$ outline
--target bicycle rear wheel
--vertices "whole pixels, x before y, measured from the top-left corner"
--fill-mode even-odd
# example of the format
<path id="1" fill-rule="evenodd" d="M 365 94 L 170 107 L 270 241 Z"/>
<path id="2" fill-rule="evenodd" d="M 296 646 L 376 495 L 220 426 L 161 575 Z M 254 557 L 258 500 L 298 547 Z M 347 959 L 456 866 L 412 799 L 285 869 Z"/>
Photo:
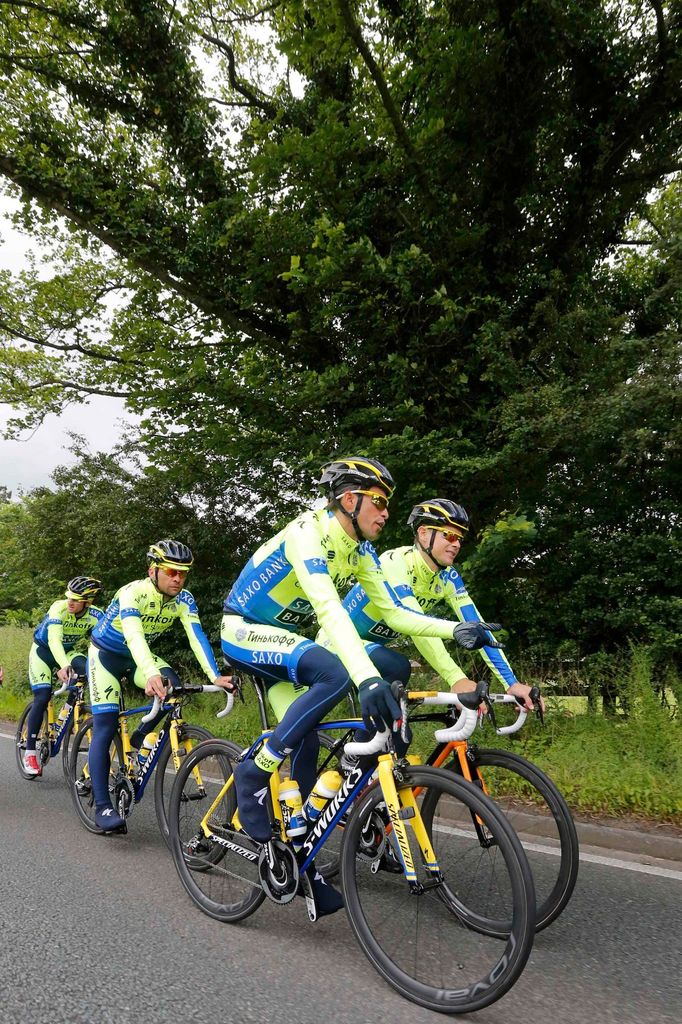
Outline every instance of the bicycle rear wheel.
<path id="1" fill-rule="evenodd" d="M 89 753 L 92 734 L 93 718 L 86 718 L 72 740 L 70 747 L 69 772 L 69 787 L 76 812 L 81 822 L 88 831 L 98 834 L 102 831 L 95 823 L 95 802 L 89 770 Z M 120 735 L 116 733 L 112 741 L 110 750 L 111 762 L 109 777 L 109 790 L 113 803 L 116 778 L 123 770 L 123 753 Z"/>
<path id="2" fill-rule="evenodd" d="M 202 743 L 185 758 L 172 789 L 169 810 L 170 847 L 181 882 L 192 900 L 207 915 L 224 922 L 236 922 L 252 914 L 265 898 L 259 879 L 257 867 L 259 847 L 238 830 L 233 820 L 237 807 L 234 785 L 221 797 L 221 790 L 232 775 L 235 762 L 240 754 L 239 746 L 224 740 L 210 740 Z M 210 810 L 207 836 L 200 824 Z"/>
<path id="3" fill-rule="evenodd" d="M 161 833 L 167 845 L 170 845 L 170 832 L 168 822 L 168 817 L 171 793 L 176 775 L 170 740 L 164 746 L 155 769 L 154 801 L 157 819 Z M 214 738 L 209 730 L 182 722 L 179 734 L 179 755 L 182 762 L 195 746 L 204 740 Z M 186 786 L 190 785 L 189 777 Z"/>
<path id="4" fill-rule="evenodd" d="M 15 753 L 18 770 L 23 778 L 29 780 L 34 780 L 37 776 L 27 773 L 24 767 L 24 757 L 26 749 L 27 733 L 27 724 L 29 715 L 33 706 L 32 700 L 23 710 L 19 719 L 15 735 Z M 47 760 L 49 760 L 49 744 L 48 715 L 45 711 L 36 740 L 36 750 L 39 761 L 43 766 L 47 763 L 41 755 L 41 751 L 47 750 L 48 754 Z"/>
<path id="5" fill-rule="evenodd" d="M 439 877 L 429 871 L 413 829 L 413 819 L 406 816 L 405 823 L 419 886 L 410 888 L 403 873 L 384 869 L 380 843 L 371 854 L 365 840 L 369 821 L 378 838 L 383 824 L 385 847 L 400 858 L 381 790 L 377 782 L 359 798 L 346 826 L 341 854 L 342 886 L 350 924 L 366 956 L 386 981 L 412 1002 L 440 1012 L 457 1014 L 481 1009 L 503 996 L 519 977 L 528 958 L 534 935 L 534 896 L 532 876 L 520 844 L 499 809 L 474 786 L 446 771 L 416 766 L 409 771 L 409 785 L 422 790 L 415 794 L 418 809 L 430 806 L 427 829 L 440 871 Z M 499 852 L 496 876 L 478 876 L 480 853 L 476 836 L 454 824 L 463 814 L 479 816 Z M 500 940 L 471 927 L 477 914 L 485 918 L 492 913 L 508 922 L 507 934 Z"/>
<path id="6" fill-rule="evenodd" d="M 563 797 L 550 778 L 530 762 L 518 755 L 502 750 L 472 748 L 473 764 L 479 768 L 488 794 L 501 808 L 522 843 L 533 874 L 536 896 L 536 931 L 540 931 L 556 920 L 569 902 L 577 880 L 579 861 L 579 848 L 576 830 L 570 811 Z"/>

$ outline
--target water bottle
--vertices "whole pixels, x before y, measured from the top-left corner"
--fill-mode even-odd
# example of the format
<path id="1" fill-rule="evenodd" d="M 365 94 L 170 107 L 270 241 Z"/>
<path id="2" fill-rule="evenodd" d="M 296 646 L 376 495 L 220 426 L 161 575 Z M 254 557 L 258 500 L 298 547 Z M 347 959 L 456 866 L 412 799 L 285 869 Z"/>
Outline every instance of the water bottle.
<path id="1" fill-rule="evenodd" d="M 68 718 L 71 708 L 68 703 L 64 703 L 61 708 L 59 712 L 57 721 L 60 725 Z"/>
<path id="2" fill-rule="evenodd" d="M 335 796 L 341 786 L 343 779 L 340 773 L 334 770 L 330 770 L 323 773 L 317 781 L 303 808 L 304 813 L 309 823 L 314 823 L 330 799 Z"/>
<path id="3" fill-rule="evenodd" d="M 144 738 L 138 754 L 138 761 L 140 765 L 144 764 L 157 741 L 158 737 L 156 732 L 151 732 L 146 734 Z"/>
<path id="4" fill-rule="evenodd" d="M 294 849 L 301 849 L 303 838 L 307 831 L 307 823 L 303 814 L 302 799 L 297 781 L 286 778 L 281 782 L 279 793 L 279 797 L 285 824 L 286 835 L 291 838 Z"/>

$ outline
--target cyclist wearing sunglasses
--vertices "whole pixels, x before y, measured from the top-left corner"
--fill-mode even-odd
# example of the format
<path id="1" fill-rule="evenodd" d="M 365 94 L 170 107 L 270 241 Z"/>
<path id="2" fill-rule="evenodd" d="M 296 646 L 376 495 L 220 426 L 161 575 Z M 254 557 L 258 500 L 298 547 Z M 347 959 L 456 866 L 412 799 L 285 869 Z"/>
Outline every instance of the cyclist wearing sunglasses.
<path id="1" fill-rule="evenodd" d="M 197 606 L 192 594 L 183 587 L 188 572 L 193 563 L 192 553 L 188 546 L 176 540 L 165 539 L 151 545 L 147 553 L 149 567 L 146 579 L 133 581 L 119 589 L 92 635 L 88 656 L 88 675 L 93 716 L 93 735 L 88 758 L 96 809 L 95 822 L 105 832 L 117 830 L 124 822 L 112 807 L 108 786 L 110 763 L 110 746 L 117 728 L 122 677 L 130 679 L 150 697 L 164 697 L 169 683 L 179 683 L 179 678 L 170 666 L 150 650 L 151 645 L 177 621 L 181 622 L 197 661 L 212 683 L 231 689 L 231 677 L 221 675 L 210 645 L 201 625 Z M 140 747 L 145 736 L 163 715 L 162 710 L 156 719 L 135 730 L 130 738 L 133 747 Z"/>
<path id="2" fill-rule="evenodd" d="M 73 673 L 85 677 L 86 657 L 74 649 L 79 642 L 87 638 L 105 613 L 92 603 L 102 592 L 102 582 L 90 576 L 76 576 L 69 581 L 63 598 L 54 602 L 34 632 L 29 658 L 29 681 L 32 691 L 33 703 L 27 722 L 26 750 L 24 754 L 24 769 L 27 775 L 40 776 L 43 771 L 36 757 L 36 741 L 52 692 L 52 680 L 55 673 L 61 685 L 67 682 Z"/>
<path id="3" fill-rule="evenodd" d="M 469 595 L 462 577 L 453 566 L 469 528 L 469 516 L 462 506 L 447 499 L 436 498 L 416 504 L 407 521 L 414 533 L 414 545 L 386 551 L 380 558 L 381 566 L 391 586 L 405 605 L 429 614 L 443 602 L 462 622 L 481 622 L 481 617 Z M 368 644 L 368 653 L 372 658 L 375 647 L 383 648 L 399 637 L 359 582 L 347 596 L 344 604 L 358 632 Z M 413 634 L 412 639 L 417 649 L 436 672 L 457 692 L 475 689 L 476 685 L 452 658 L 441 639 Z M 521 700 L 530 711 L 534 708 L 529 698 L 530 687 L 518 681 L 505 656 L 491 636 L 489 643 L 479 649 L 481 655 L 502 685 Z M 394 651 L 408 664 L 408 659 Z"/>
<path id="4" fill-rule="evenodd" d="M 388 516 L 388 506 L 395 484 L 386 466 L 362 455 L 332 461 L 323 468 L 320 486 L 327 497 L 327 508 L 303 513 L 254 553 L 226 598 L 221 634 L 223 652 L 234 666 L 259 675 L 267 682 L 269 700 L 280 723 L 255 757 L 238 764 L 235 773 L 240 820 L 245 832 L 261 843 L 271 837 L 271 826 L 263 797 L 271 774 L 288 755 L 291 759 L 291 771 L 305 800 L 314 783 L 319 741 L 314 729 L 354 683 L 358 688 L 363 717 L 370 728 L 392 727 L 401 712 L 390 690 L 390 682 L 400 677 L 403 659 L 393 651 L 377 648 L 369 655 L 339 595 L 357 578 L 391 627 L 412 635 L 453 638 L 453 623 L 424 615 L 420 610 L 403 606 L 384 576 L 372 543 L 380 536 Z M 313 884 L 319 913 L 330 913 L 342 906 L 340 895 L 319 880 Z M 327 648 L 299 634 L 298 630 L 316 618 L 329 640 Z"/>

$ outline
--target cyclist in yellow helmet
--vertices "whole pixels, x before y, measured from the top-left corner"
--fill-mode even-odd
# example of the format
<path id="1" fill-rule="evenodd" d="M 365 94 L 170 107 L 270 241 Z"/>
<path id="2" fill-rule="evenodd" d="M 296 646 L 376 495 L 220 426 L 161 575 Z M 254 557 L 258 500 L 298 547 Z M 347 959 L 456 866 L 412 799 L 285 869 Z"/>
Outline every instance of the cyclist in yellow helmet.
<path id="1" fill-rule="evenodd" d="M 87 638 L 103 616 L 103 610 L 93 605 L 93 601 L 102 593 L 102 582 L 91 576 L 76 576 L 68 582 L 64 597 L 54 602 L 34 632 L 32 645 L 29 656 L 29 681 L 33 696 L 33 704 L 27 720 L 27 736 L 24 766 L 26 774 L 39 777 L 43 771 L 36 757 L 36 740 L 52 691 L 53 673 L 61 683 L 65 683 L 73 673 L 84 678 L 86 673 L 86 657 L 73 649 L 79 642 Z"/>
<path id="2" fill-rule="evenodd" d="M 100 622 L 93 632 L 88 653 L 88 675 L 93 716 L 93 735 L 89 755 L 89 766 L 95 800 L 95 822 L 105 832 L 117 831 L 125 823 L 112 806 L 108 785 L 110 762 L 110 746 L 117 728 L 122 677 L 130 679 L 149 696 L 164 698 L 168 684 L 179 683 L 179 678 L 171 667 L 150 650 L 155 641 L 177 621 L 181 622 L 197 661 L 211 682 L 229 689 L 232 685 L 231 677 L 221 675 L 209 642 L 202 628 L 195 599 L 183 585 L 194 560 L 190 548 L 177 540 L 165 539 L 151 545 L 147 553 L 149 564 L 147 576 L 123 586 L 118 590 Z M 145 727 L 136 729 L 131 736 L 132 745 L 139 748 L 147 732 L 154 728 L 155 721 L 150 721 Z"/>

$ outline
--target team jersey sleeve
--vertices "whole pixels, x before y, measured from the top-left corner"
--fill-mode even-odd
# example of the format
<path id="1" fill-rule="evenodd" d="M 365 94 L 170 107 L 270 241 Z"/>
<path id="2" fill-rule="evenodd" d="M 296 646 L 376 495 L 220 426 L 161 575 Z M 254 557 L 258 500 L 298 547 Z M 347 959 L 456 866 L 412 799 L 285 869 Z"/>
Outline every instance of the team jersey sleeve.
<path id="1" fill-rule="evenodd" d="M 104 617 L 105 613 L 103 610 L 96 606 L 91 606 L 89 610 L 89 614 L 92 620 L 92 628 L 94 629 Z"/>
<path id="2" fill-rule="evenodd" d="M 138 596 L 135 591 L 135 583 L 123 588 L 119 594 L 119 612 L 123 634 L 132 657 L 146 679 L 158 674 L 158 670 L 155 660 L 147 642 L 144 632 Z"/>
<path id="3" fill-rule="evenodd" d="M 452 569 L 445 574 L 445 599 L 460 621 L 483 621 L 481 616 L 469 594 L 462 578 L 456 570 Z M 518 681 L 510 665 L 502 651 L 496 648 L 484 647 L 478 651 L 492 672 L 506 689 Z"/>
<path id="4" fill-rule="evenodd" d="M 342 603 L 340 596 L 328 571 L 326 555 L 314 524 L 297 524 L 285 539 L 285 554 L 295 572 L 303 593 L 310 603 L 321 627 L 329 639 L 331 648 L 339 657 L 355 685 L 359 687 L 364 680 L 377 677 L 378 672 L 367 654 L 363 643 Z"/>
<path id="5" fill-rule="evenodd" d="M 381 613 L 384 620 L 389 627 L 397 632 L 413 637 L 424 636 L 445 639 L 453 639 L 454 622 L 429 616 L 421 612 L 418 605 L 416 609 L 404 603 L 394 588 L 388 581 L 374 549 L 370 544 L 365 543 L 359 546 L 362 554 L 357 573 L 358 579 L 364 588 L 371 601 Z"/>
<path id="6" fill-rule="evenodd" d="M 66 668 L 70 663 L 63 645 L 63 615 L 64 605 L 62 601 L 53 603 L 48 612 L 47 625 L 47 637 L 49 649 L 60 668 Z"/>
<path id="7" fill-rule="evenodd" d="M 189 591 L 183 590 L 178 597 L 180 612 L 180 619 L 189 641 L 191 647 L 202 669 L 211 682 L 220 674 L 211 646 L 205 634 L 201 624 L 197 605 L 193 596 Z"/>

